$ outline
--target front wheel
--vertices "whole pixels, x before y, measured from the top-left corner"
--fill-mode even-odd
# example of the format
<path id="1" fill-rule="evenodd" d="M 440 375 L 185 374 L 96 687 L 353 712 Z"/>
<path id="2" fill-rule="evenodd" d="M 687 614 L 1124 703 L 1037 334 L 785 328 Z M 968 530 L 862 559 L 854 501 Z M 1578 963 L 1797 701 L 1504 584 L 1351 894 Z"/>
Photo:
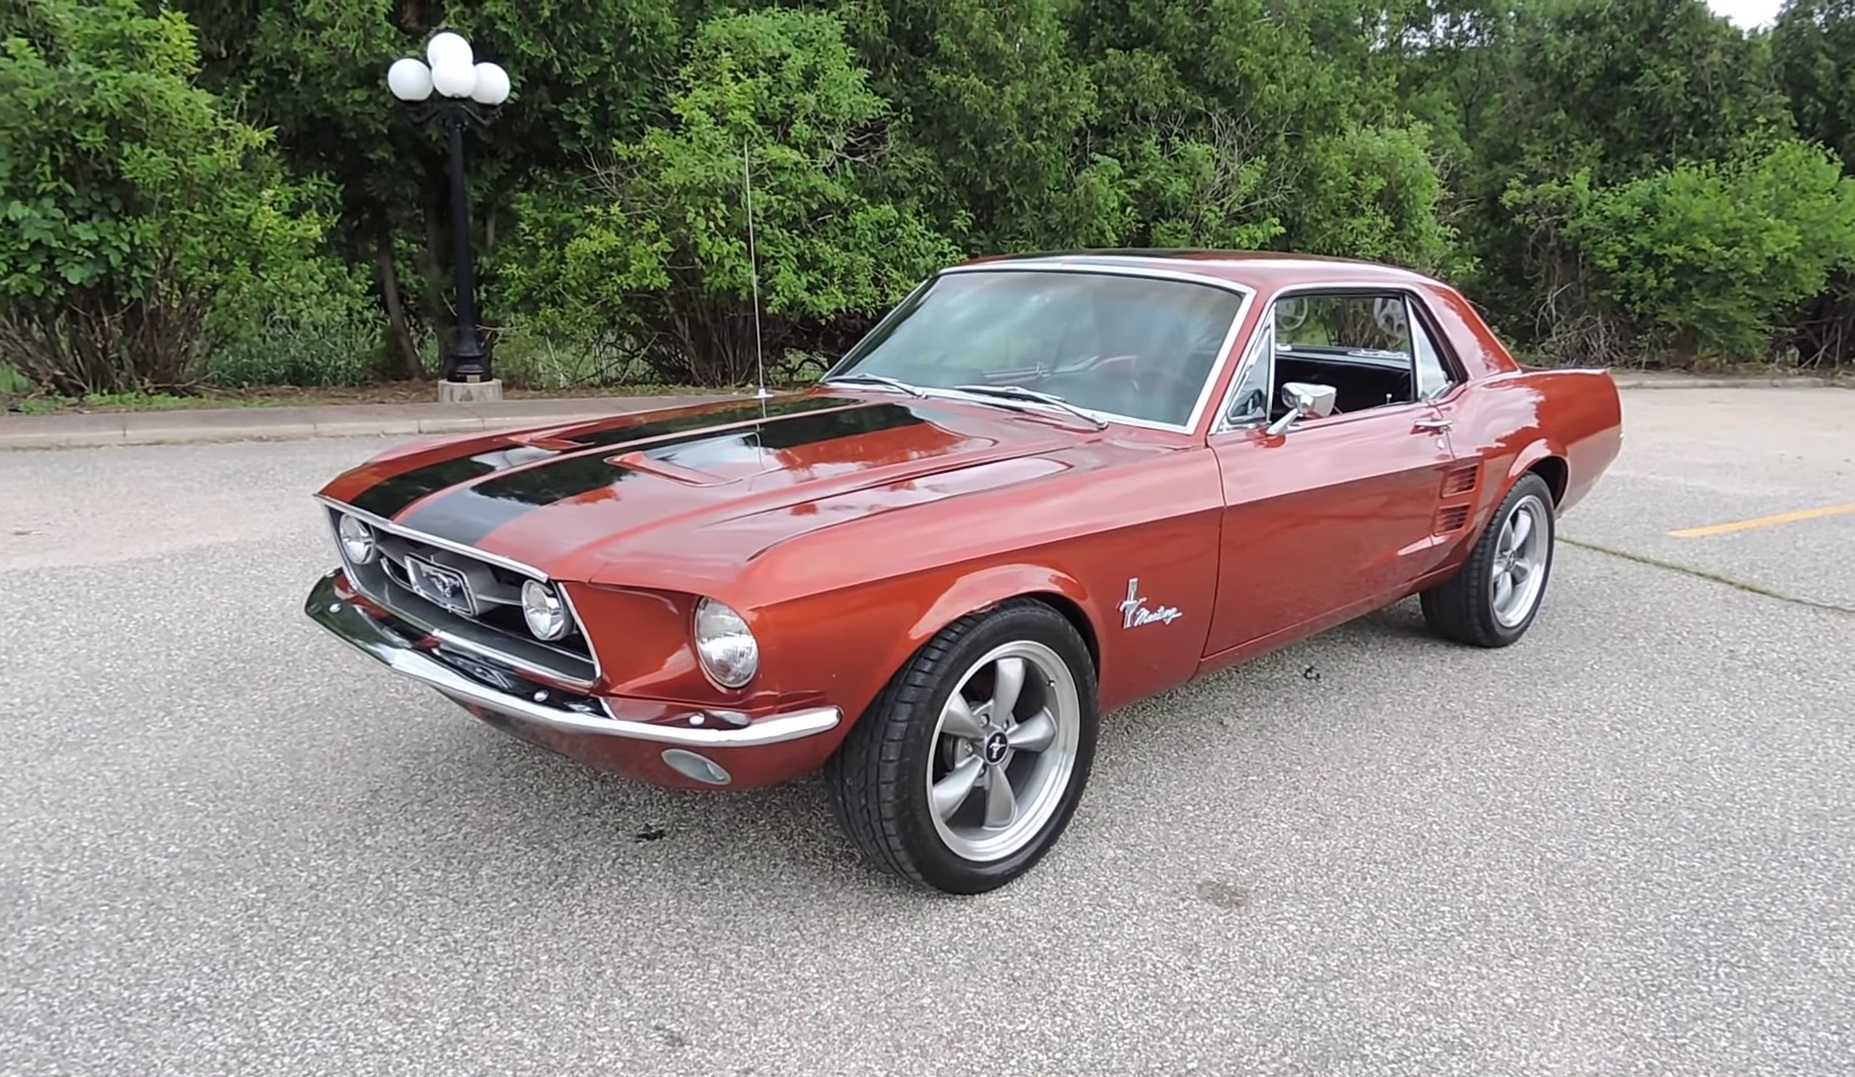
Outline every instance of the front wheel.
<path id="1" fill-rule="evenodd" d="M 998 888 L 1028 871 L 1056 843 L 1077 806 L 1091 769 L 1098 728 L 1097 685 L 1089 650 L 1075 628 L 1056 609 L 1035 600 L 1017 600 L 957 621 L 936 635 L 895 675 L 826 767 L 837 821 L 865 857 L 904 879 L 948 893 L 975 894 Z"/>
<path id="2" fill-rule="evenodd" d="M 1440 636 L 1471 645 L 1491 648 L 1506 647 L 1524 635 L 1537 615 L 1550 574 L 1555 546 L 1556 524 L 1550 487 L 1538 474 L 1528 472 L 1514 484 L 1458 572 L 1448 580 L 1420 594 L 1421 609 L 1430 628 Z"/>

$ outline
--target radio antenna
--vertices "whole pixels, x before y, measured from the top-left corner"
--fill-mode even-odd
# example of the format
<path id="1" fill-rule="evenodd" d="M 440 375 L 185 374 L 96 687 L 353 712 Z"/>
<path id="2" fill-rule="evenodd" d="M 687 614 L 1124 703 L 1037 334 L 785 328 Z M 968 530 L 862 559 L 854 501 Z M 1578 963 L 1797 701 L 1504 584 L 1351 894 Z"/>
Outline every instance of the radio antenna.
<path id="1" fill-rule="evenodd" d="M 749 137 L 743 136 L 743 171 L 750 263 L 750 278 L 752 286 L 756 361 L 756 399 L 765 400 L 771 395 L 766 386 L 764 368 L 757 262 L 751 188 L 751 174 L 749 160 Z"/>

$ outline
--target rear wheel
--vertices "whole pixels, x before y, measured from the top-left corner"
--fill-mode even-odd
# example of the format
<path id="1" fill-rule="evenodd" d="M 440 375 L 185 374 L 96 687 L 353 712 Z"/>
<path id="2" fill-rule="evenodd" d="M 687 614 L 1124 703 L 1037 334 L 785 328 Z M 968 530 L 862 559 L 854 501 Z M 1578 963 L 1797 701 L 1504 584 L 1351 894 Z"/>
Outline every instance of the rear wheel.
<path id="1" fill-rule="evenodd" d="M 1421 593 L 1420 602 L 1427 623 L 1436 634 L 1465 644 L 1493 648 L 1509 646 L 1525 634 L 1538 612 L 1550 574 L 1556 538 L 1556 523 L 1550 486 L 1537 474 L 1529 472 L 1514 484 L 1458 572 L 1447 581 Z"/>
<path id="2" fill-rule="evenodd" d="M 992 890 L 1027 872 L 1054 845 L 1074 812 L 1091 770 L 1098 725 L 1095 672 L 1085 642 L 1065 617 L 1041 601 L 1017 600 L 951 624 L 920 649 L 893 678 L 826 767 L 837 820 L 862 854 L 885 869 L 922 886 L 963 895 Z"/>

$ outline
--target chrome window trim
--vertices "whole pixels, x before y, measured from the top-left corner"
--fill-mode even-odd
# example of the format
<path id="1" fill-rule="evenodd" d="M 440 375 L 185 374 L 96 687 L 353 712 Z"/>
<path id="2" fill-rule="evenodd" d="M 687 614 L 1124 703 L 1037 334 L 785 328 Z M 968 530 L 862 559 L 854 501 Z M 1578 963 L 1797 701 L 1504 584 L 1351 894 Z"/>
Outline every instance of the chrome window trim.
<path id="1" fill-rule="evenodd" d="M 1275 385 L 1275 371 L 1271 360 L 1265 385 L 1265 411 L 1261 418 L 1232 422 L 1229 415 L 1237 394 L 1250 367 L 1257 362 L 1266 344 L 1270 349 L 1269 354 L 1272 361 L 1273 353 L 1274 326 L 1272 322 L 1258 322 L 1259 328 L 1245 350 L 1223 398 L 1223 404 L 1209 432 L 1211 436 L 1236 430 L 1249 429 L 1267 425 L 1269 402 L 1273 400 Z"/>
<path id="2" fill-rule="evenodd" d="M 902 310 L 920 294 L 929 288 L 945 271 L 928 276 L 918 283 L 886 312 L 871 329 L 856 340 L 818 379 L 818 384 L 824 384 L 846 366 L 857 360 L 867 344 L 892 323 L 899 319 Z"/>
<path id="3" fill-rule="evenodd" d="M 1468 378 L 1442 333 L 1435 328 L 1434 312 L 1416 295 L 1415 290 L 1409 290 L 1404 297 L 1407 308 L 1407 316 L 1414 327 L 1421 323 L 1421 328 L 1447 379 L 1446 386 L 1433 394 L 1419 397 L 1419 402 L 1434 404 L 1467 382 Z M 1415 338 L 1413 334 L 1413 383 L 1415 386 L 1418 359 Z"/>
<path id="4" fill-rule="evenodd" d="M 918 285 L 819 379 L 822 383 L 858 356 L 865 342 L 884 329 L 914 297 L 944 276 L 988 273 L 1063 272 L 1164 280 L 1215 287 L 1239 296 L 1241 301 L 1220 344 L 1218 354 L 1205 378 L 1187 420 L 1182 424 L 1147 419 L 1076 405 L 1077 409 L 1106 422 L 1188 435 L 1198 430 L 1217 384 L 1231 362 L 1231 351 L 1257 296 L 1257 289 L 1218 275 L 1160 268 L 1137 263 L 1121 264 L 1106 262 L 1061 260 L 1046 262 L 1028 260 L 1017 262 L 985 262 L 946 267 Z M 998 403 L 995 399 L 936 387 L 915 386 L 928 396 L 955 399 L 975 403 Z M 1045 407 L 1032 400 L 1024 400 L 1024 406 Z M 1061 409 L 1047 408 L 1051 414 L 1063 414 Z"/>
<path id="5" fill-rule="evenodd" d="M 334 498 L 317 493 L 312 498 L 336 512 L 353 515 L 371 526 L 406 539 L 427 544 L 504 568 L 546 583 L 559 583 L 537 568 L 518 561 L 397 524 Z M 589 688 L 603 681 L 604 673 L 599 648 L 592 639 L 566 587 L 559 585 L 556 589 L 580 633 L 586 640 L 593 671 L 593 680 L 585 681 L 519 661 L 501 652 L 441 630 L 435 631 L 433 637 L 508 665 L 517 670 L 538 674 L 565 684 Z M 345 567 L 346 559 L 337 542 L 337 551 Z M 547 642 L 536 640 L 537 645 L 548 646 Z"/>
<path id="6" fill-rule="evenodd" d="M 1403 283 L 1353 279 L 1324 281 L 1283 286 L 1270 296 L 1264 318 L 1258 321 L 1259 328 L 1252 338 L 1251 349 L 1246 349 L 1244 362 L 1254 359 L 1253 351 L 1264 335 L 1273 331 L 1273 319 L 1268 317 L 1282 298 L 1304 293 L 1330 291 L 1375 293 L 1381 295 L 1394 294 L 1405 302 L 1410 317 L 1409 304 L 1415 299 L 1413 287 Z M 1241 429 L 1251 429 L 1258 424 L 1253 420 L 1234 424 L 1228 422 L 1229 411 L 1240 383 L 1242 370 L 1238 369 L 1238 376 L 1232 378 L 1223 395 L 1216 418 L 1209 433 L 1213 436 Z M 1416 394 L 1416 357 L 1414 341 L 1409 359 L 1412 376 L 1412 393 Z M 1451 361 L 1452 357 L 1444 356 L 1444 362 L 1451 365 L 1452 389 L 1464 383 Z M 1268 390 L 1273 400 L 1274 385 L 1273 348 L 1270 357 L 1271 366 Z M 1393 406 L 1430 405 L 1435 401 L 1415 399 Z"/>

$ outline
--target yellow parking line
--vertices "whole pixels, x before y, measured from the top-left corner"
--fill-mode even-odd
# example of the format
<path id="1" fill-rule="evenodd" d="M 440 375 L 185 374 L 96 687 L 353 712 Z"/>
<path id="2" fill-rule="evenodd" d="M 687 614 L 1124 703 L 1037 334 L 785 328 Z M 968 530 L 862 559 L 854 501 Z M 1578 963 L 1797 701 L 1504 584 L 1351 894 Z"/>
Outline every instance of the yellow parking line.
<path id="1" fill-rule="evenodd" d="M 1846 503 L 1755 518 L 1736 522 L 1705 526 L 1668 532 L 1671 537 L 1689 538 L 1709 536 L 1737 531 L 1764 527 L 1833 515 L 1855 512 L 1855 502 Z"/>

